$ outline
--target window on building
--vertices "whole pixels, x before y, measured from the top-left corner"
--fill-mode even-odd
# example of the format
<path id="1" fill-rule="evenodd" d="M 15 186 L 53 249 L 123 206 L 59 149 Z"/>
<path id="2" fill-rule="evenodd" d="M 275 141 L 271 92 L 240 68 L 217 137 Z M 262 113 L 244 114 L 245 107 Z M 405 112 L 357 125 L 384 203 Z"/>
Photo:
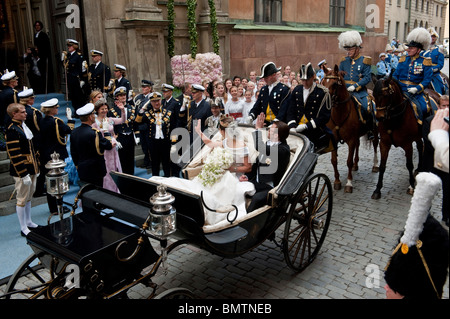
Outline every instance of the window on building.
<path id="1" fill-rule="evenodd" d="M 415 11 L 418 11 L 419 0 L 416 0 L 415 7 Z"/>
<path id="2" fill-rule="evenodd" d="M 255 0 L 255 23 L 261 23 L 282 24 L 282 0 Z"/>
<path id="3" fill-rule="evenodd" d="M 410 5 L 410 0 L 405 0 L 405 9 L 408 9 Z"/>
<path id="4" fill-rule="evenodd" d="M 404 23 L 404 29 L 403 38 L 406 42 L 407 35 L 408 33 L 408 23 Z"/>
<path id="5" fill-rule="evenodd" d="M 402 0 L 397 0 L 397 7 L 401 7 L 401 4 Z"/>
<path id="6" fill-rule="evenodd" d="M 429 3 L 427 0 L 426 5 L 426 14 L 429 14 Z"/>
<path id="7" fill-rule="evenodd" d="M 396 22 L 395 32 L 395 36 L 398 40 L 399 36 L 399 33 L 400 29 L 399 31 L 400 26 L 400 22 Z"/>
<path id="8" fill-rule="evenodd" d="M 345 26 L 345 9 L 346 1 L 344 0 L 330 0 L 330 25 L 333 26 Z"/>
<path id="9" fill-rule="evenodd" d="M 425 11 L 424 10 L 424 0 L 421 0 L 421 12 Z"/>

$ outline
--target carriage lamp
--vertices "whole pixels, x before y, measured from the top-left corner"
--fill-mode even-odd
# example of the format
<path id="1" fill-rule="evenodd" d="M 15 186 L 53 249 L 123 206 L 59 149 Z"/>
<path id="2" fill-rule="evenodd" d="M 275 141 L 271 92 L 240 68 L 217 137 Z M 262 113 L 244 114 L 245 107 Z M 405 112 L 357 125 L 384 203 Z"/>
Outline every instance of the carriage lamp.
<path id="1" fill-rule="evenodd" d="M 65 161 L 61 160 L 58 153 L 54 152 L 51 156 L 51 160 L 44 166 L 50 171 L 46 175 L 47 193 L 55 197 L 57 201 L 58 214 L 61 219 L 51 225 L 51 233 L 61 245 L 69 242 L 73 228 L 71 215 L 69 218 L 63 219 L 64 210 L 63 207 L 63 197 L 69 190 L 69 180 L 68 173 L 63 169 L 66 165 Z M 50 212 L 50 215 L 48 219 L 48 225 L 52 217 L 54 212 Z"/>
<path id="2" fill-rule="evenodd" d="M 150 202 L 152 205 L 150 212 L 150 223 L 149 232 L 160 239 L 161 251 L 161 268 L 163 273 L 166 274 L 167 270 L 165 264 L 167 257 L 167 240 L 168 236 L 176 231 L 176 210 L 172 205 L 176 198 L 166 191 L 167 187 L 161 184 L 157 188 L 157 192 L 150 198 Z"/>

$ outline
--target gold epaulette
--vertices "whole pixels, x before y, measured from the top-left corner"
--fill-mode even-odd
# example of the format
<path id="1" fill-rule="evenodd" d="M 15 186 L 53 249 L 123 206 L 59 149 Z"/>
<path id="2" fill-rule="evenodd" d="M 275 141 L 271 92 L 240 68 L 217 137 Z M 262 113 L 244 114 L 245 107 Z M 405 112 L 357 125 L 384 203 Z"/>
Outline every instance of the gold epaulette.
<path id="1" fill-rule="evenodd" d="M 345 61 L 346 57 L 347 56 L 343 56 L 340 61 L 340 63 L 344 61 Z"/>
<path id="2" fill-rule="evenodd" d="M 399 63 L 405 62 L 406 61 L 406 57 L 407 56 L 403 55 L 399 58 Z"/>
<path id="3" fill-rule="evenodd" d="M 363 63 L 367 65 L 371 65 L 372 63 L 372 58 L 368 56 L 364 56 Z"/>
<path id="4" fill-rule="evenodd" d="M 424 57 L 423 65 L 428 66 L 432 66 L 432 59 L 429 57 Z"/>

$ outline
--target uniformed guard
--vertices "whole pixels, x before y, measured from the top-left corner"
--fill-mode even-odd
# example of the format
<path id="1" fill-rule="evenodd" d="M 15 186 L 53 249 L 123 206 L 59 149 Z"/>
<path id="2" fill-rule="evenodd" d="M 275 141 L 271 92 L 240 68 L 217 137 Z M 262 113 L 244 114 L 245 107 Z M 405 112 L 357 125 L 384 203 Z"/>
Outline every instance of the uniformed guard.
<path id="1" fill-rule="evenodd" d="M 170 177 L 171 175 L 170 153 L 171 143 L 170 137 L 171 129 L 171 116 L 172 112 L 166 108 L 162 108 L 161 104 L 162 94 L 158 92 L 153 92 L 150 97 L 150 101 L 141 108 L 137 116 L 136 121 L 138 123 L 144 122 L 148 123 L 149 129 L 149 150 L 151 158 L 152 176 L 160 176 L 160 167 L 162 163 L 164 177 Z"/>
<path id="2" fill-rule="evenodd" d="M 7 108 L 9 104 L 14 103 L 19 103 L 18 95 L 17 97 L 18 91 L 15 89 L 18 85 L 18 77 L 14 71 L 10 71 L 6 70 L 5 74 L 1 75 L 1 80 L 4 87 L 0 92 L 0 127 L 7 127 L 11 121 L 11 119 L 7 113 Z"/>
<path id="3" fill-rule="evenodd" d="M 431 36 L 431 43 L 428 55 L 432 60 L 432 67 L 433 75 L 432 79 L 431 84 L 434 90 L 441 95 L 447 94 L 448 90 L 448 83 L 444 82 L 441 76 L 441 70 L 444 66 L 444 62 L 445 58 L 443 53 L 440 51 L 439 47 L 436 43 L 439 37 L 438 33 L 436 32 L 434 28 L 429 28 L 428 30 Z"/>
<path id="4" fill-rule="evenodd" d="M 68 138 L 72 131 L 75 125 L 75 120 L 72 119 L 72 112 L 70 108 L 66 108 L 66 114 L 68 121 L 66 125 L 63 120 L 56 116 L 58 114 L 59 102 L 55 97 L 40 104 L 41 110 L 44 115 L 41 121 L 41 140 L 40 155 L 41 171 L 44 175 L 49 171 L 45 166 L 51 159 L 51 155 L 55 152 L 59 154 L 61 160 L 65 160 L 69 155 L 67 149 Z M 48 194 L 47 195 L 47 200 L 50 211 L 53 215 L 58 213 L 57 203 L 56 198 Z"/>
<path id="5" fill-rule="evenodd" d="M 83 183 L 91 183 L 100 187 L 103 187 L 103 179 L 106 174 L 106 167 L 104 157 L 104 150 L 110 150 L 116 146 L 115 142 L 111 142 L 107 139 L 103 137 L 101 132 L 90 126 L 95 122 L 94 105 L 90 102 L 76 111 L 81 121 L 81 125 L 73 130 L 71 137 L 70 149 L 73 161 L 77 169 L 80 180 Z"/>
<path id="6" fill-rule="evenodd" d="M 144 155 L 143 168 L 151 168 L 151 159 L 149 153 L 149 128 L 147 122 L 143 122 L 139 123 L 136 123 L 135 128 L 135 132 L 136 136 L 139 140 Z M 134 99 L 134 104 L 136 113 L 138 113 L 143 106 L 148 102 L 152 92 L 153 92 L 153 87 L 154 83 L 152 81 L 143 79 L 141 82 L 141 89 L 142 93 L 137 95 Z"/>
<path id="7" fill-rule="evenodd" d="M 86 63 L 83 59 L 82 54 L 78 50 L 79 46 L 79 42 L 73 39 L 67 39 L 66 43 L 67 43 L 68 50 L 63 52 L 62 56 L 63 64 L 65 69 L 66 81 L 66 88 L 68 92 L 68 97 L 71 102 L 72 100 L 72 105 L 75 111 L 84 105 L 86 98 L 83 88 L 86 84 L 85 77 L 87 69 Z"/>
<path id="8" fill-rule="evenodd" d="M 121 118 L 122 116 L 121 111 L 117 105 L 122 104 L 124 107 L 124 112 L 126 112 L 126 121 L 121 124 L 114 125 L 114 131 L 117 136 L 116 138 L 119 151 L 119 156 L 121 163 L 123 172 L 127 174 L 134 175 L 135 144 L 136 145 L 134 133 L 134 128 L 136 116 L 135 106 L 127 103 L 127 91 L 125 87 L 119 87 L 114 91 L 115 102 L 115 106 L 110 106 L 107 117 L 112 117 Z"/>
<path id="9" fill-rule="evenodd" d="M 92 50 L 90 51 L 93 62 L 88 69 L 88 76 L 89 86 L 91 91 L 97 90 L 103 92 L 107 89 L 111 78 L 111 72 L 109 66 L 108 66 L 102 62 L 103 52 L 96 50 Z"/>
<path id="10" fill-rule="evenodd" d="M 319 70 L 317 71 L 316 76 L 318 79 L 320 84 L 325 75 L 325 73 L 324 69 L 328 68 L 327 67 L 327 63 L 326 58 L 318 63 Z"/>
<path id="11" fill-rule="evenodd" d="M 189 131 L 191 139 L 191 145 L 193 140 L 194 134 L 195 121 L 200 119 L 202 132 L 205 128 L 205 124 L 206 118 L 212 114 L 209 103 L 203 98 L 203 94 L 206 89 L 201 85 L 197 84 L 193 84 L 191 90 L 193 98 L 188 107 L 184 106 L 184 102 L 180 110 L 181 127 L 185 127 Z"/>
<path id="12" fill-rule="evenodd" d="M 118 64 L 114 64 L 114 70 L 113 68 L 114 78 L 114 83 L 112 86 L 110 91 L 114 94 L 117 88 L 121 87 L 125 87 L 126 89 L 126 99 L 127 103 L 131 103 L 133 99 L 133 93 L 131 84 L 129 80 L 125 78 L 126 76 L 126 72 L 127 70 L 125 66 Z"/>
<path id="13" fill-rule="evenodd" d="M 296 86 L 291 95 L 289 108 L 287 114 L 288 125 L 291 130 L 306 135 L 314 144 L 316 150 L 328 147 L 333 134 L 331 130 L 326 125 L 330 118 L 331 114 L 331 99 L 327 88 L 319 84 L 315 84 L 315 72 L 310 62 L 306 65 L 301 65 L 300 72 L 301 85 Z"/>
<path id="14" fill-rule="evenodd" d="M 419 27 L 413 30 L 408 34 L 407 39 L 408 42 L 407 47 L 408 56 L 402 56 L 399 60 L 398 68 L 394 71 L 393 78 L 398 80 L 402 90 L 406 96 L 410 99 L 414 106 L 414 108 L 420 121 L 424 119 L 428 113 L 431 113 L 432 107 L 428 105 L 428 96 L 425 96 L 424 91 L 430 83 L 433 75 L 431 58 L 425 56 L 420 52 L 423 50 L 427 50 L 431 42 L 431 37 L 427 30 Z"/>
<path id="15" fill-rule="evenodd" d="M 391 72 L 391 68 L 390 64 L 386 61 L 386 53 L 382 52 L 379 56 L 380 60 L 377 64 L 377 79 L 380 79 L 389 76 L 390 72 Z"/>
<path id="16" fill-rule="evenodd" d="M 24 105 L 27 113 L 27 117 L 25 121 L 26 124 L 33 134 L 33 143 L 36 154 L 38 159 L 40 158 L 41 138 L 41 123 L 43 116 L 42 112 L 34 107 L 33 106 L 35 99 L 35 97 L 33 89 L 24 87 L 24 90 L 18 93 L 18 96 L 20 100 L 20 104 Z M 37 179 L 36 188 L 34 193 L 34 197 L 44 196 L 43 195 L 45 192 L 45 175 L 41 173 Z"/>
<path id="17" fill-rule="evenodd" d="M 277 119 L 286 123 L 286 114 L 289 106 L 290 88 L 286 85 L 278 81 L 277 73 L 282 69 L 277 67 L 273 62 L 268 62 L 261 67 L 261 78 L 265 81 L 266 85 L 261 88 L 258 98 L 250 111 L 247 119 L 247 123 L 252 123 L 260 113 L 264 113 L 266 115 L 265 122 L 268 126 L 273 120 Z"/>
<path id="18" fill-rule="evenodd" d="M 367 56 L 360 55 L 362 40 L 358 31 L 352 30 L 341 33 L 338 38 L 340 48 L 347 50 L 347 56 L 343 57 L 342 58 L 339 65 L 339 71 L 345 71 L 344 78 L 347 89 L 355 99 L 361 114 L 360 120 L 366 125 L 368 131 L 367 134 L 368 139 L 373 139 L 374 137 L 373 133 L 374 121 L 375 121 L 372 103 L 369 98 L 366 86 L 371 80 L 371 70 L 372 58 Z"/>
<path id="19" fill-rule="evenodd" d="M 11 119 L 11 123 L 7 128 L 5 136 L 8 156 L 10 160 L 10 175 L 14 177 L 16 196 L 16 210 L 20 225 L 22 236 L 26 236 L 31 230 L 39 226 L 31 221 L 31 200 L 35 189 L 37 177 L 39 173 L 39 162 L 33 144 L 33 135 L 31 131 L 25 123 L 27 115 L 24 105 L 13 103 L 8 105 L 7 112 Z"/>

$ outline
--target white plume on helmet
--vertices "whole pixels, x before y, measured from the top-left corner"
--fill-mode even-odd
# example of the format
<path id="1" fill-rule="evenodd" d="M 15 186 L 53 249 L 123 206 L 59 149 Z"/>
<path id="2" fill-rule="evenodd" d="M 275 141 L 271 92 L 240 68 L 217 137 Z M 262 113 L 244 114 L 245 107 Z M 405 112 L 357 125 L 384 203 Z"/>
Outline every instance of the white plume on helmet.
<path id="1" fill-rule="evenodd" d="M 362 43 L 362 39 L 359 32 L 354 30 L 352 30 L 341 33 L 338 38 L 339 44 L 339 48 L 343 49 L 347 47 L 349 47 L 360 46 Z"/>
<path id="2" fill-rule="evenodd" d="M 423 50 L 428 50 L 429 47 L 431 43 L 431 36 L 429 32 L 424 28 L 423 27 L 419 27 L 414 29 L 408 34 L 407 38 L 407 42 L 409 43 L 414 42 L 419 43 L 423 46 Z"/>

